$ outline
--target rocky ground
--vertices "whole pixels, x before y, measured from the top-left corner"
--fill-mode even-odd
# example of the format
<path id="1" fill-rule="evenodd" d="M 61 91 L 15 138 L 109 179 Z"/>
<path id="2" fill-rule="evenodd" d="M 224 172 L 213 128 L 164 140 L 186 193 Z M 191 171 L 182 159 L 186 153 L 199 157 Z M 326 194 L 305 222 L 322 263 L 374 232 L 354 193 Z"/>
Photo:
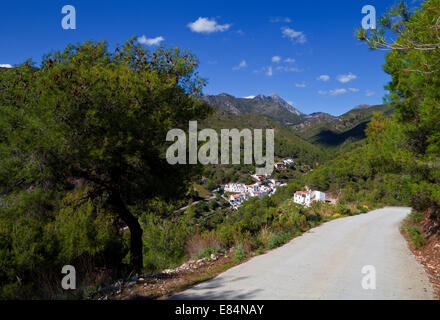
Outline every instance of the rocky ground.
<path id="1" fill-rule="evenodd" d="M 208 258 L 203 258 L 189 261 L 174 269 L 169 269 L 165 270 L 160 273 L 153 273 L 130 277 L 126 279 L 121 279 L 109 286 L 99 288 L 93 298 L 100 300 L 115 300 L 138 299 L 160 299 L 165 298 L 169 295 L 183 290 L 203 281 L 211 278 L 224 271 L 234 265 L 233 258 L 233 250 L 216 255 L 212 255 Z"/>
<path id="2" fill-rule="evenodd" d="M 440 300 L 440 235 L 431 238 L 426 245 L 419 249 L 415 248 L 410 242 L 408 242 L 411 250 L 414 254 L 419 263 L 422 264 L 433 286 L 435 297 Z"/>

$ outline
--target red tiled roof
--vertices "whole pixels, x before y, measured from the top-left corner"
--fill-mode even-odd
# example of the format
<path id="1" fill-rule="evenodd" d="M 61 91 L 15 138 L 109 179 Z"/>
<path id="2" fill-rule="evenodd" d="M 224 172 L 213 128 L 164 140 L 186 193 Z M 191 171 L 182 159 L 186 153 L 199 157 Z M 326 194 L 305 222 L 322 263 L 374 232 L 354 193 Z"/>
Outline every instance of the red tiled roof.
<path id="1" fill-rule="evenodd" d="M 308 194 L 311 192 L 309 191 L 298 191 L 294 194 Z"/>

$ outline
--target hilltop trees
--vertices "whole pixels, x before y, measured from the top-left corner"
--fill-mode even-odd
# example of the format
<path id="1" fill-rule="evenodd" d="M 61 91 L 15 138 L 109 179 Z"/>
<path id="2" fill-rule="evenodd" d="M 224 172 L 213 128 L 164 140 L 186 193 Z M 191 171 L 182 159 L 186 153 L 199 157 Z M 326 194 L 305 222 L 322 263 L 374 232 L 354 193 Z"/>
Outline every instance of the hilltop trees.
<path id="1" fill-rule="evenodd" d="M 197 59 L 188 52 L 162 47 L 151 53 L 144 50 L 133 38 L 111 53 L 106 42 L 90 42 L 68 47 L 63 51 L 52 53 L 44 57 L 41 69 L 35 72 L 28 63 L 0 74 L 0 151 L 2 160 L 0 164 L 0 192 L 5 195 L 35 190 L 70 190 L 80 183 L 86 183 L 88 192 L 79 200 L 86 201 L 100 198 L 108 212 L 114 212 L 130 229 L 130 262 L 133 270 L 139 271 L 142 267 L 142 231 L 137 218 L 130 208 L 137 206 L 145 206 L 150 198 L 173 198 L 186 190 L 186 181 L 191 177 L 192 166 L 170 166 L 164 157 L 166 132 L 170 129 L 182 127 L 191 120 L 204 118 L 212 109 L 196 98 L 204 84 L 204 80 L 197 76 Z"/>

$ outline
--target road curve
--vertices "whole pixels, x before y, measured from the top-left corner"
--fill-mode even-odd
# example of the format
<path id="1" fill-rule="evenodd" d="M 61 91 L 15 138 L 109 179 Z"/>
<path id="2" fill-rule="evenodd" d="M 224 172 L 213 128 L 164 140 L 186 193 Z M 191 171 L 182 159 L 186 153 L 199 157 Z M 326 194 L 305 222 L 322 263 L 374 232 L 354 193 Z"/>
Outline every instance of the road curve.
<path id="1" fill-rule="evenodd" d="M 416 260 L 399 231 L 400 223 L 411 210 L 407 208 L 396 208 L 392 207 L 373 211 L 366 214 L 331 221 L 309 231 L 302 236 L 294 239 L 284 246 L 254 258 L 225 272 L 214 278 L 169 298 L 182 300 L 189 299 L 228 299 L 265 299 L 269 300 L 278 299 L 282 300 L 297 299 L 405 299 L 433 299 L 433 289 L 423 268 Z M 360 270 L 367 265 L 374 266 L 376 271 L 376 290 L 362 288 L 362 280 L 366 275 Z"/>

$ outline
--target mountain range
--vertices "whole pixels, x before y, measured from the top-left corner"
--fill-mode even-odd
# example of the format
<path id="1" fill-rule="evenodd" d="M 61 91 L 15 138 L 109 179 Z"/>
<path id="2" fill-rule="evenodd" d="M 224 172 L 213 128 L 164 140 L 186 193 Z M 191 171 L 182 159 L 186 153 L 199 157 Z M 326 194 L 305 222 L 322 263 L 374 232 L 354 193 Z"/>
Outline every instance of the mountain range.
<path id="1" fill-rule="evenodd" d="M 225 93 L 217 95 L 203 95 L 202 99 L 214 107 L 228 112 L 234 115 L 255 114 L 265 116 L 285 127 L 293 129 L 298 136 L 313 144 L 324 147 L 336 147 L 347 142 L 353 142 L 361 140 L 365 137 L 365 128 L 375 112 L 382 112 L 387 116 L 393 115 L 394 107 L 387 105 L 370 105 L 362 104 L 355 107 L 346 113 L 340 116 L 334 116 L 327 113 L 319 112 L 313 113 L 308 115 L 303 113 L 287 102 L 276 94 L 270 94 L 269 96 L 261 95 L 243 98 L 238 98 Z"/>
<path id="2" fill-rule="evenodd" d="M 258 95 L 254 97 L 242 98 L 237 98 L 231 95 L 224 93 L 217 95 L 203 95 L 202 99 L 213 106 L 227 111 L 235 115 L 244 114 L 255 114 L 264 115 L 281 124 L 282 125 L 287 127 L 299 124 L 303 121 L 304 115 L 298 110 L 278 96 L 274 94 L 268 96 Z"/>

